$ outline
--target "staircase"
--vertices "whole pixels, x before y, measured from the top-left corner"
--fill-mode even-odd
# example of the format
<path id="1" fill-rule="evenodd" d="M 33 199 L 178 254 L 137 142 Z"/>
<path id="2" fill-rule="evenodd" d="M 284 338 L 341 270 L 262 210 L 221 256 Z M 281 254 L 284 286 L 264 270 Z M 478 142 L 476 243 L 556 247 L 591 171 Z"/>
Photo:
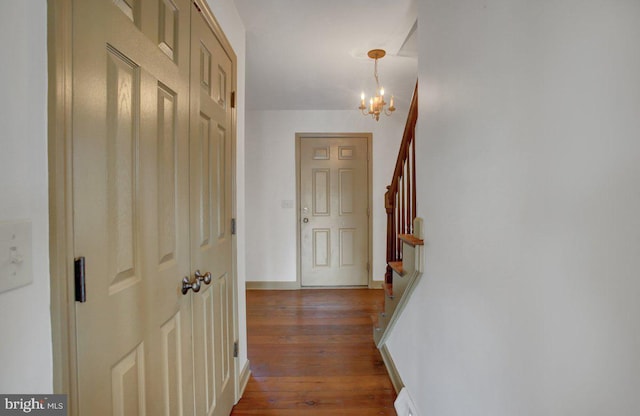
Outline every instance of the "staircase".
<path id="1" fill-rule="evenodd" d="M 387 216 L 387 266 L 384 285 L 385 299 L 385 310 L 379 314 L 378 321 L 374 329 L 374 337 L 376 344 L 379 348 L 383 346 L 392 328 L 406 305 L 412 291 L 423 270 L 423 247 L 422 220 L 416 217 L 415 129 L 418 115 L 418 84 L 416 84 L 392 180 L 385 195 L 385 205 Z"/>

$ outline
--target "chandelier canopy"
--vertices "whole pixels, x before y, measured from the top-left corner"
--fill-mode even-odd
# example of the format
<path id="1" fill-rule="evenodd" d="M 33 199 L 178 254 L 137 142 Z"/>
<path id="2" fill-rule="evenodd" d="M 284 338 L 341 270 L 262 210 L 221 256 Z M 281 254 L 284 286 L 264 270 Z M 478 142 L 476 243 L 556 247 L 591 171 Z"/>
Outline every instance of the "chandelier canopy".
<path id="1" fill-rule="evenodd" d="M 373 49 L 368 52 L 368 56 L 375 61 L 374 64 L 374 76 L 377 88 L 374 96 L 369 99 L 369 106 L 365 106 L 365 93 L 362 91 L 360 106 L 358 107 L 361 111 L 363 115 L 370 115 L 378 122 L 381 112 L 389 116 L 396 110 L 394 103 L 394 97 L 392 96 L 390 100 L 389 107 L 385 109 L 386 102 L 384 100 L 385 91 L 380 85 L 378 73 L 378 59 L 383 58 L 387 53 L 381 49 Z"/>

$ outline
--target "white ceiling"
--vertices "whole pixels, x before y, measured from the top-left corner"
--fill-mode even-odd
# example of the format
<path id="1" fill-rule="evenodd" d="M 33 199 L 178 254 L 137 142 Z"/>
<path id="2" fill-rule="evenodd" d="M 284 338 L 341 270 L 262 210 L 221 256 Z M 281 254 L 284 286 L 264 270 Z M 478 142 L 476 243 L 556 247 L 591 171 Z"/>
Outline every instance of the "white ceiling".
<path id="1" fill-rule="evenodd" d="M 385 97 L 394 94 L 397 108 L 408 107 L 417 77 L 417 65 L 415 35 L 416 9 L 415 0 L 234 0 L 247 31 L 246 82 L 246 109 L 252 110 L 356 110 L 363 90 L 368 96 L 374 92 L 375 84 L 373 75 L 374 61 L 367 57 L 367 51 L 377 48 L 386 49 L 387 55 L 378 63 L 381 85 L 386 89 Z"/>

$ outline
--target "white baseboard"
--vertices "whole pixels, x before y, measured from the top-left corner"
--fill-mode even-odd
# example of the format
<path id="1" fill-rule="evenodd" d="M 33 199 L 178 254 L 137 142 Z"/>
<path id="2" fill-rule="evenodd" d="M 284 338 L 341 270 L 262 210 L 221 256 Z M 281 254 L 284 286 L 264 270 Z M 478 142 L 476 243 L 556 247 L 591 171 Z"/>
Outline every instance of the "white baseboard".
<path id="1" fill-rule="evenodd" d="M 381 355 L 386 368 L 394 388 L 397 394 L 403 389 L 404 385 L 402 381 L 399 373 L 394 363 L 390 353 L 385 344 L 381 347 L 379 349 Z"/>
<path id="2" fill-rule="evenodd" d="M 237 403 L 243 395 L 250 378 L 251 374 L 250 368 L 249 361 L 247 360 L 244 367 L 240 373 L 238 383 L 239 388 L 237 393 L 236 402 Z"/>
<path id="3" fill-rule="evenodd" d="M 368 286 L 372 289 L 381 289 L 383 288 L 384 280 L 372 280 L 370 286 Z"/>
<path id="4" fill-rule="evenodd" d="M 299 282 L 295 282 L 257 281 L 246 281 L 246 290 L 298 290 L 303 289 L 307 290 L 322 289 L 348 289 L 359 288 L 382 289 L 383 281 L 373 281 L 371 286 L 301 286 Z"/>
<path id="5" fill-rule="evenodd" d="M 289 281 L 287 282 L 265 281 L 246 281 L 246 290 L 296 290 L 301 289 L 300 283 L 296 281 L 294 282 Z"/>

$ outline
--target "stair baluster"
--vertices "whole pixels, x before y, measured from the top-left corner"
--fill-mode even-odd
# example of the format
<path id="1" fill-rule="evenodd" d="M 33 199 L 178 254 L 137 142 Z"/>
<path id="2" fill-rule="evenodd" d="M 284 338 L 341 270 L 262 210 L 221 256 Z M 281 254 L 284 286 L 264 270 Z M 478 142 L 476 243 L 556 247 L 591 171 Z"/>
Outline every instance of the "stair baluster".
<path id="1" fill-rule="evenodd" d="M 387 267 L 385 275 L 385 284 L 392 284 L 392 271 L 390 263 L 402 260 L 402 244 L 399 239 L 399 234 L 413 234 L 413 221 L 416 216 L 416 183 L 415 160 L 415 130 L 418 114 L 418 84 L 416 84 L 404 131 L 402 140 L 391 183 L 387 188 L 385 196 L 385 207 L 387 215 Z"/>

